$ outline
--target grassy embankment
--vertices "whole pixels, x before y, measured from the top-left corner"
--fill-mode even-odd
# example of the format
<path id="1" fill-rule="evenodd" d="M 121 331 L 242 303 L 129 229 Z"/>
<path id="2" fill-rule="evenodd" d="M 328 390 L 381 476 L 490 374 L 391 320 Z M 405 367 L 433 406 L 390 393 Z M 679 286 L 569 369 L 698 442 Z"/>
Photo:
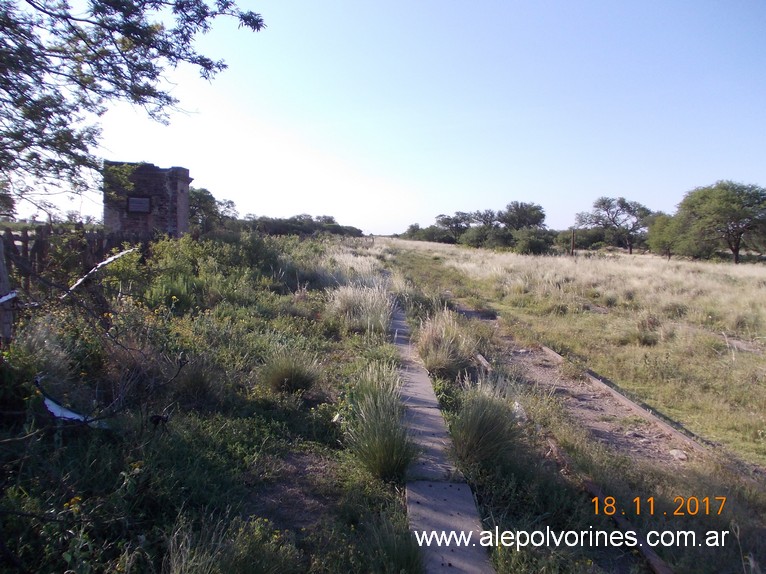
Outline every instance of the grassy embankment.
<path id="1" fill-rule="evenodd" d="M 606 376 L 656 409 L 676 419 L 704 437 L 724 443 L 728 451 L 753 462 L 764 462 L 765 396 L 763 358 L 757 351 L 763 335 L 766 310 L 757 293 L 763 289 L 766 273 L 762 267 L 741 267 L 665 261 L 646 257 L 597 259 L 535 258 L 411 242 L 378 241 L 379 256 L 423 288 L 439 292 L 449 290 L 454 297 L 474 307 L 493 309 L 500 314 L 503 332 L 526 344 L 545 343 L 569 358 L 569 372 L 575 374 L 587 366 Z M 728 471 L 716 459 L 691 461 L 682 472 L 643 464 L 594 441 L 568 417 L 560 402 L 533 389 L 512 365 L 501 385 L 504 403 L 519 401 L 532 420 L 514 440 L 516 455 L 496 455 L 484 461 L 464 460 L 466 470 L 479 494 L 487 520 L 513 529 L 546 524 L 559 529 L 595 526 L 592 503 L 576 487 L 576 476 L 563 480 L 543 457 L 548 446 L 541 440 L 546 433 L 556 438 L 574 460 L 576 473 L 586 473 L 618 500 L 654 497 L 658 504 L 655 516 L 631 517 L 641 529 L 692 529 L 702 536 L 709 530 L 732 530 L 726 548 L 659 548 L 659 553 L 680 572 L 750 572 L 749 556 L 764 564 L 766 493 Z M 498 552 L 495 557 L 501 571 L 539 570 L 545 567 L 585 572 L 589 559 L 598 562 L 607 558 L 586 553 L 562 558 L 557 551 L 537 551 L 518 554 Z M 675 496 L 728 496 L 726 512 L 719 516 L 662 517 L 665 510 L 672 514 Z M 466 385 L 438 379 L 435 385 L 453 422 L 472 415 L 463 412 Z M 477 327 L 465 322 L 462 333 L 468 338 Z"/>
<path id="2" fill-rule="evenodd" d="M 386 342 L 391 306 L 374 259 L 324 241 L 273 240 L 246 234 L 226 241 L 165 240 L 152 245 L 144 258 L 137 252 L 112 264 L 99 275 L 100 288 L 86 289 L 62 302 L 47 288 L 21 297 L 48 301 L 22 313 L 13 345 L 3 353 L 0 516 L 1 566 L 9 571 L 213 573 L 218 572 L 419 572 L 419 558 L 407 529 L 399 481 L 411 451 L 405 435 L 391 425 L 399 416 L 394 348 Z M 52 420 L 31 382 L 40 373 L 45 391 L 76 412 L 105 414 L 105 429 Z M 58 266 L 57 282 L 68 285 L 79 270 L 64 278 L 65 266 Z M 373 424 L 382 427 L 373 440 L 363 432 Z M 385 456 L 391 444 L 396 447 L 396 457 Z"/>

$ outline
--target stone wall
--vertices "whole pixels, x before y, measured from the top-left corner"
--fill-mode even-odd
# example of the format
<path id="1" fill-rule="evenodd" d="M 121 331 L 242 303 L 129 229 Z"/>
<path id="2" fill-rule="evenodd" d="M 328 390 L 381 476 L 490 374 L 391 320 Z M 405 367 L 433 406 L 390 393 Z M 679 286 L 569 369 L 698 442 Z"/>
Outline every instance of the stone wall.
<path id="1" fill-rule="evenodd" d="M 189 231 L 189 185 L 192 180 L 189 176 L 189 170 L 182 167 L 160 168 L 150 163 L 138 163 L 105 161 L 103 170 L 104 180 L 104 224 L 107 234 L 124 233 L 137 234 L 143 237 L 150 237 L 159 232 L 176 238 Z"/>

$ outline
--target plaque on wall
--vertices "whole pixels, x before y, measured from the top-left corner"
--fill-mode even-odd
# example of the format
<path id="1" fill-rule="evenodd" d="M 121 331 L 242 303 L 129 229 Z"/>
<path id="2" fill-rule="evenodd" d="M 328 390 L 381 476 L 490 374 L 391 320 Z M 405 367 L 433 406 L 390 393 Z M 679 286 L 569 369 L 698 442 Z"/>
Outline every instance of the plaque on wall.
<path id="1" fill-rule="evenodd" d="M 130 213 L 151 213 L 151 197 L 143 197 L 129 196 L 127 199 L 127 211 Z"/>

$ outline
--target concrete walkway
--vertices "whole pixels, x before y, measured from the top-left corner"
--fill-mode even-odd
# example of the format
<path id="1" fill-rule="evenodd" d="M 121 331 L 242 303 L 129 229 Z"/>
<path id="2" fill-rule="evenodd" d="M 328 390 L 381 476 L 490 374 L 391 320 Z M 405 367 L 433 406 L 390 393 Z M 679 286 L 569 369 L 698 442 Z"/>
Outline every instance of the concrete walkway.
<path id="1" fill-rule="evenodd" d="M 470 488 L 449 458 L 452 443 L 426 370 L 418 363 L 409 340 L 409 330 L 402 311 L 397 309 L 394 314 L 392 325 L 394 340 L 402 361 L 401 374 L 403 383 L 401 396 L 406 408 L 405 420 L 413 438 L 421 450 L 421 455 L 408 471 L 406 489 L 407 510 L 410 529 L 415 532 L 460 533 L 473 532 L 471 545 L 422 546 L 426 574 L 448 572 L 453 573 L 488 574 L 493 572 L 487 550 L 478 544 L 482 527 L 479 514 Z"/>

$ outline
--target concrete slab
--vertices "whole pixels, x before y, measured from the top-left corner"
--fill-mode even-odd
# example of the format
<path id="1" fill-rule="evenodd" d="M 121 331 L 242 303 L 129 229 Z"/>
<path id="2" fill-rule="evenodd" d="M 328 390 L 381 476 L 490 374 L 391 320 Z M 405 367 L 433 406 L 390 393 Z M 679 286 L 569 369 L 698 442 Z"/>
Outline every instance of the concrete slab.
<path id="1" fill-rule="evenodd" d="M 454 465 L 450 456 L 452 442 L 440 411 L 434 408 L 406 407 L 404 422 L 408 428 L 413 440 L 421 451 L 418 459 L 411 464 L 407 472 L 407 480 L 451 481 L 462 482 L 464 478 Z"/>
<path id="2" fill-rule="evenodd" d="M 393 342 L 396 346 L 406 350 L 406 355 L 410 357 L 411 351 L 409 350 L 410 336 L 410 332 L 409 327 L 406 322 L 404 314 L 401 310 L 397 309 L 394 313 L 390 326 L 390 332 L 393 333 Z"/>
<path id="3" fill-rule="evenodd" d="M 463 572 L 481 574 L 493 572 L 486 549 L 478 545 L 481 529 L 479 514 L 471 491 L 464 478 L 451 461 L 452 442 L 427 372 L 417 360 L 409 339 L 409 329 L 400 310 L 396 310 L 392 322 L 395 344 L 402 359 L 400 371 L 402 379 L 401 397 L 405 407 L 405 424 L 421 451 L 420 457 L 408 468 L 406 490 L 408 521 L 413 532 L 460 533 L 474 532 L 473 541 L 467 546 L 458 546 L 456 542 L 449 546 L 439 546 L 434 542 L 429 546 L 422 546 L 426 574 Z"/>
<path id="4" fill-rule="evenodd" d="M 430 545 L 420 545 L 424 558 L 426 574 L 433 574 L 445 572 L 455 573 L 488 574 L 494 572 L 489 559 L 487 549 L 479 545 L 480 535 L 482 529 L 472 492 L 467 484 L 425 481 L 407 482 L 406 489 L 407 510 L 410 529 L 416 532 L 434 532 L 438 534 L 455 532 L 456 535 L 473 533 L 467 545 L 459 545 L 453 540 L 452 544 L 439 546 L 433 539 Z"/>
<path id="5" fill-rule="evenodd" d="M 434 392 L 430 379 L 427 379 L 427 385 L 417 377 L 411 377 L 407 371 L 401 370 L 402 386 L 400 390 L 402 401 L 408 406 L 432 408 L 438 408 L 438 401 Z"/>
<path id="6" fill-rule="evenodd" d="M 443 416 L 441 412 L 438 408 L 430 407 L 419 407 L 409 404 L 405 404 L 404 422 L 411 432 L 415 440 L 424 443 L 432 443 L 437 442 L 445 446 L 445 450 L 449 448 L 451 444 L 451 439 Z"/>

